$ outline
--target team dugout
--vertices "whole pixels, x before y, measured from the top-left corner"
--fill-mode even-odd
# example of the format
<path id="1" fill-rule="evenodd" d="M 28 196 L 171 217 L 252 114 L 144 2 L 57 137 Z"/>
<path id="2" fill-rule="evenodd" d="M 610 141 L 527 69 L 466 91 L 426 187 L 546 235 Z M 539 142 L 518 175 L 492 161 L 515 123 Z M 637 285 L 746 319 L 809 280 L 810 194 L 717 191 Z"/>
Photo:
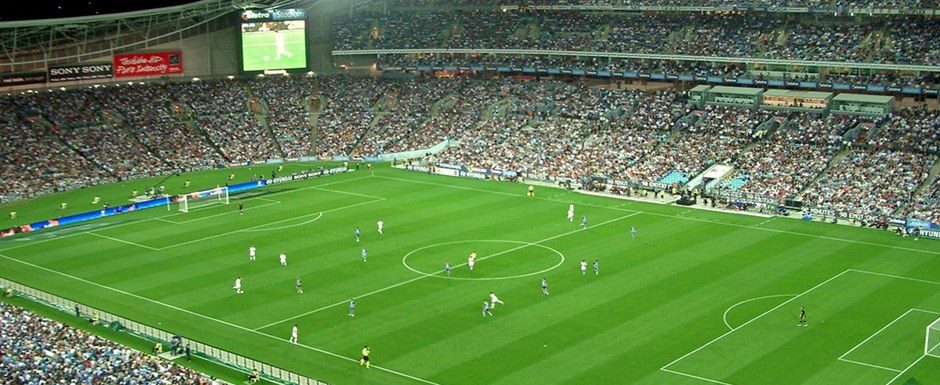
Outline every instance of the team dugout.
<path id="1" fill-rule="evenodd" d="M 827 110 L 833 95 L 831 92 L 803 91 L 775 89 L 764 92 L 761 107 L 768 109 L 776 109 L 791 110 L 811 112 L 822 112 Z"/>
<path id="2" fill-rule="evenodd" d="M 894 99 L 892 96 L 878 95 L 844 94 L 836 95 L 832 100 L 832 104 L 831 113 L 836 114 L 876 115 L 884 115 L 892 112 Z"/>
<path id="3" fill-rule="evenodd" d="M 704 90 L 704 100 L 706 104 L 723 105 L 727 106 L 748 107 L 757 107 L 760 100 L 761 95 L 764 91 L 758 88 L 737 87 L 723 86 L 716 86 L 708 90 Z"/>

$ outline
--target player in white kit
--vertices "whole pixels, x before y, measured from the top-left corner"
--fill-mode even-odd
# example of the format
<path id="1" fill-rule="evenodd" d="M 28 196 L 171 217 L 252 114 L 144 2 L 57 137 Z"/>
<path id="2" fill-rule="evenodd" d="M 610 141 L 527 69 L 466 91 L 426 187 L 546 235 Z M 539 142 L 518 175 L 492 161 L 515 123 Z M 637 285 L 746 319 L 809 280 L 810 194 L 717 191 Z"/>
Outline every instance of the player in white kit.
<path id="1" fill-rule="evenodd" d="M 255 261 L 256 257 L 256 249 L 254 245 L 252 244 L 249 248 L 249 260 L 251 261 Z"/>
<path id="2" fill-rule="evenodd" d="M 475 251 L 472 251 L 468 258 L 468 266 L 471 271 L 474 269 L 475 263 L 475 262 L 477 255 Z"/>
<path id="3" fill-rule="evenodd" d="M 491 291 L 489 295 L 490 297 L 490 304 L 491 302 L 490 308 L 495 308 L 495 307 L 497 303 L 505 305 L 504 304 L 504 302 L 499 299 L 495 294 L 495 293 Z"/>
<path id="4" fill-rule="evenodd" d="M 278 61 L 281 60 L 282 55 L 286 56 L 291 59 L 293 53 L 286 49 L 286 39 L 285 35 L 281 33 L 279 29 L 274 29 L 275 37 L 274 35 L 276 52 L 274 60 Z"/>
<path id="5" fill-rule="evenodd" d="M 580 264 L 580 268 L 583 276 L 584 274 L 585 276 L 587 268 L 587 264 L 586 260 L 582 260 Z"/>
<path id="6" fill-rule="evenodd" d="M 384 235 L 383 230 L 384 225 L 384 221 L 380 220 L 377 223 L 377 228 L 378 232 L 380 235 Z"/>
<path id="7" fill-rule="evenodd" d="M 573 204 L 569 204 L 569 207 L 567 213 L 567 219 L 571 222 L 573 222 L 574 214 L 574 206 Z"/>
<path id="8" fill-rule="evenodd" d="M 234 282 L 233 288 L 237 294 L 239 294 L 243 293 L 242 288 L 242 278 L 238 276 Z"/>
<path id="9" fill-rule="evenodd" d="M 291 328 L 291 333 L 290 342 L 294 344 L 297 344 L 298 336 L 298 328 L 296 324 Z"/>
<path id="10" fill-rule="evenodd" d="M 283 266 L 287 266 L 287 257 L 285 253 L 283 251 L 279 256 L 280 265 Z"/>

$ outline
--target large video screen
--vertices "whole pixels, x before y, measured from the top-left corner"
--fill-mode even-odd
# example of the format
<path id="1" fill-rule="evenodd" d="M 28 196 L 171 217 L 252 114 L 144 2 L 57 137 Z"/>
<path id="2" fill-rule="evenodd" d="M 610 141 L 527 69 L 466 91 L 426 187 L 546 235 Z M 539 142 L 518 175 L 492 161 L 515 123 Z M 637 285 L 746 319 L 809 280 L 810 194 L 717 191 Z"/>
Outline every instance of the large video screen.
<path id="1" fill-rule="evenodd" d="M 304 10 L 294 9 L 276 9 L 278 10 L 250 11 L 241 12 L 241 34 L 242 70 L 246 72 L 256 71 L 290 69 L 307 68 L 306 14 Z"/>

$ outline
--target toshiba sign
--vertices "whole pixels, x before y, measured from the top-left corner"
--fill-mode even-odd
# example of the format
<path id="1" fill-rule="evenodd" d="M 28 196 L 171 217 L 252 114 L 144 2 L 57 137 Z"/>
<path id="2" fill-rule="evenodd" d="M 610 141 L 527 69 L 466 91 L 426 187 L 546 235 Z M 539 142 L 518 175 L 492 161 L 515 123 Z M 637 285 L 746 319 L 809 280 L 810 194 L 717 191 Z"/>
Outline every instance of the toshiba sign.
<path id="1" fill-rule="evenodd" d="M 139 53 L 123 54 L 114 54 L 113 59 L 114 77 L 118 78 L 125 77 L 148 76 L 160 75 L 183 74 L 182 52 L 178 51 L 164 51 L 162 52 Z"/>

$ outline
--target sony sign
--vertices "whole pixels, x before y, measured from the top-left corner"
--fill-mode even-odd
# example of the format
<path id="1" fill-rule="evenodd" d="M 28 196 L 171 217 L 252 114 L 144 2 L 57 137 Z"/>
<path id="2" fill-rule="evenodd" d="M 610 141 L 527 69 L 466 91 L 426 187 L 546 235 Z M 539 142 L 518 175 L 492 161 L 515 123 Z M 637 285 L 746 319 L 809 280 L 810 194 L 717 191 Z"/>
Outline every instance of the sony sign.
<path id="1" fill-rule="evenodd" d="M 90 63 L 88 64 L 81 64 L 62 66 L 50 67 L 48 70 L 48 82 L 58 82 L 82 80 L 111 78 L 113 75 L 113 65 L 110 63 Z"/>

